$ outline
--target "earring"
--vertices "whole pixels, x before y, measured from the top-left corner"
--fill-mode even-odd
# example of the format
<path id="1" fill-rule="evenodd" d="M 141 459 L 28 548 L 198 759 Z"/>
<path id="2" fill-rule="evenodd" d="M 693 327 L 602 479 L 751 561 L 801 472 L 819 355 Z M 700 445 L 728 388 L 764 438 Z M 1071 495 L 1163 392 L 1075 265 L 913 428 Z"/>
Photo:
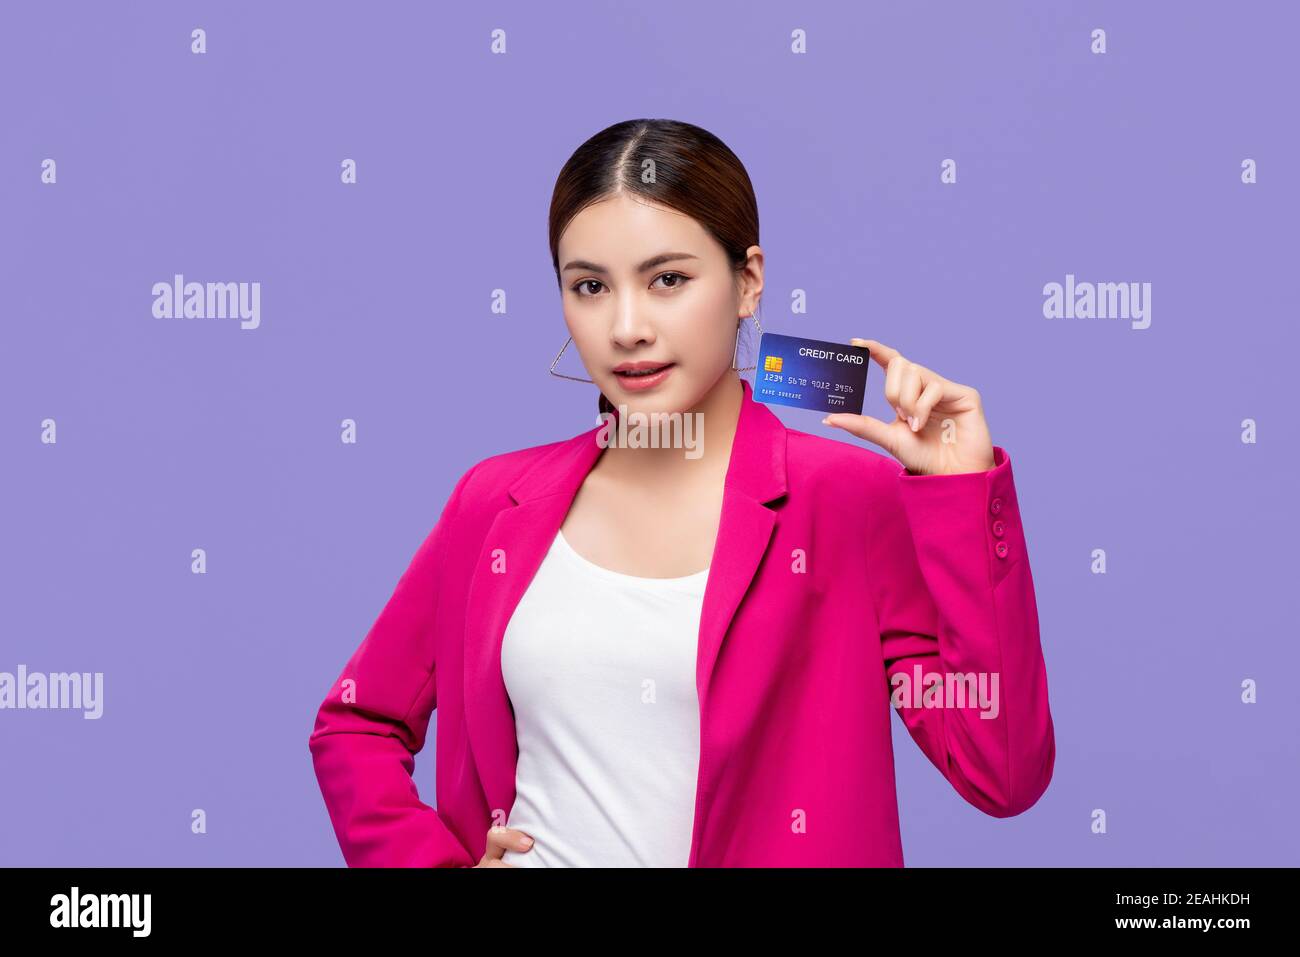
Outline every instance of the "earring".
<path id="1" fill-rule="evenodd" d="M 568 379 L 575 381 L 590 383 L 594 384 L 594 380 L 572 376 L 556 372 L 555 368 L 568 345 L 573 341 L 570 335 L 552 363 L 549 370 L 550 374 L 557 377 Z"/>
<path id="2" fill-rule="evenodd" d="M 736 367 L 736 357 L 738 353 L 739 339 L 739 330 L 738 330 L 735 349 L 733 351 L 733 359 L 732 368 L 739 372 L 756 370 L 756 366 L 740 367 Z M 748 318 L 752 319 L 756 328 L 761 336 L 762 330 L 755 311 Z"/>

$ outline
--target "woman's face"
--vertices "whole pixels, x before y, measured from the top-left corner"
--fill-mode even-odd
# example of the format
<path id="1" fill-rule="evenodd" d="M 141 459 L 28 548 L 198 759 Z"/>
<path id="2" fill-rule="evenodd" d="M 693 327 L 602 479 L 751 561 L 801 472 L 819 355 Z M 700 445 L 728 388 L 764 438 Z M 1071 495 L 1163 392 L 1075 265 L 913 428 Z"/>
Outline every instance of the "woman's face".
<path id="1" fill-rule="evenodd" d="M 757 246 L 757 286 L 752 265 L 738 279 L 722 247 L 695 219 L 626 193 L 619 193 L 583 209 L 563 231 L 558 247 L 563 308 L 567 328 L 591 378 L 615 407 L 625 405 L 629 412 L 670 412 L 691 410 L 705 397 L 732 365 L 739 317 L 750 315 L 761 289 L 761 253 Z M 632 375 L 635 369 L 662 369 L 649 375 Z"/>

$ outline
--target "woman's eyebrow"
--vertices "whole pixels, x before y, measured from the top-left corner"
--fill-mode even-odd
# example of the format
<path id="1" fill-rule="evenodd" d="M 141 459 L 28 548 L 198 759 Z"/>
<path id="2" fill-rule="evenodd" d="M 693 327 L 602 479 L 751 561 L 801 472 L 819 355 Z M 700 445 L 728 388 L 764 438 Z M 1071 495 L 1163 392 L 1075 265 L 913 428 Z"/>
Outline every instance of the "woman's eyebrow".
<path id="1" fill-rule="evenodd" d="M 683 252 L 666 252 L 647 259 L 636 267 L 636 272 L 645 272 L 667 262 L 688 259 L 699 259 L 696 255 Z M 576 259 L 571 261 L 562 268 L 562 272 L 575 269 L 602 274 L 608 274 L 608 268 L 585 260 Z"/>

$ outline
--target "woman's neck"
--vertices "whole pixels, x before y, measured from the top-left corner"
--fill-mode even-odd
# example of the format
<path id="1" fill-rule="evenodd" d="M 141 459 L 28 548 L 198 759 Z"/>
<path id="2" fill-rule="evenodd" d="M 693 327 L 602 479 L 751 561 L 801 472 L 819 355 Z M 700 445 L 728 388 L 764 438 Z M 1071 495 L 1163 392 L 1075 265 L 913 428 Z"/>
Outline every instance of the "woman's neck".
<path id="1" fill-rule="evenodd" d="M 630 447 L 611 443 L 602 454 L 596 467 L 610 479 L 647 484 L 678 481 L 684 478 L 714 475 L 725 477 L 744 395 L 742 384 L 734 370 L 728 370 L 694 407 L 681 410 L 683 433 L 691 436 L 694 448 L 672 447 Z M 619 427 L 617 422 L 611 422 L 611 432 Z"/>

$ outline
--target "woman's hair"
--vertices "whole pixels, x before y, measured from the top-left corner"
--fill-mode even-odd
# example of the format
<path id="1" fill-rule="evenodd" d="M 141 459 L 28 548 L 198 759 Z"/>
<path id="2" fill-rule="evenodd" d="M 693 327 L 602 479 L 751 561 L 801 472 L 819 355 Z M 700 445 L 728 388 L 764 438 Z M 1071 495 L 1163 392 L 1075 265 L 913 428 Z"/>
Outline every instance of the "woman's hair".
<path id="1" fill-rule="evenodd" d="M 716 135 L 689 123 L 665 119 L 636 119 L 617 123 L 592 136 L 573 153 L 557 177 L 549 212 L 549 241 L 558 285 L 562 285 L 558 255 L 559 238 L 572 219 L 584 208 L 623 190 L 693 217 L 719 242 L 737 272 L 746 265 L 748 248 L 759 243 L 759 221 L 756 199 L 747 171 L 732 151 Z M 614 407 L 602 393 L 599 400 L 599 411 L 613 413 Z"/>

